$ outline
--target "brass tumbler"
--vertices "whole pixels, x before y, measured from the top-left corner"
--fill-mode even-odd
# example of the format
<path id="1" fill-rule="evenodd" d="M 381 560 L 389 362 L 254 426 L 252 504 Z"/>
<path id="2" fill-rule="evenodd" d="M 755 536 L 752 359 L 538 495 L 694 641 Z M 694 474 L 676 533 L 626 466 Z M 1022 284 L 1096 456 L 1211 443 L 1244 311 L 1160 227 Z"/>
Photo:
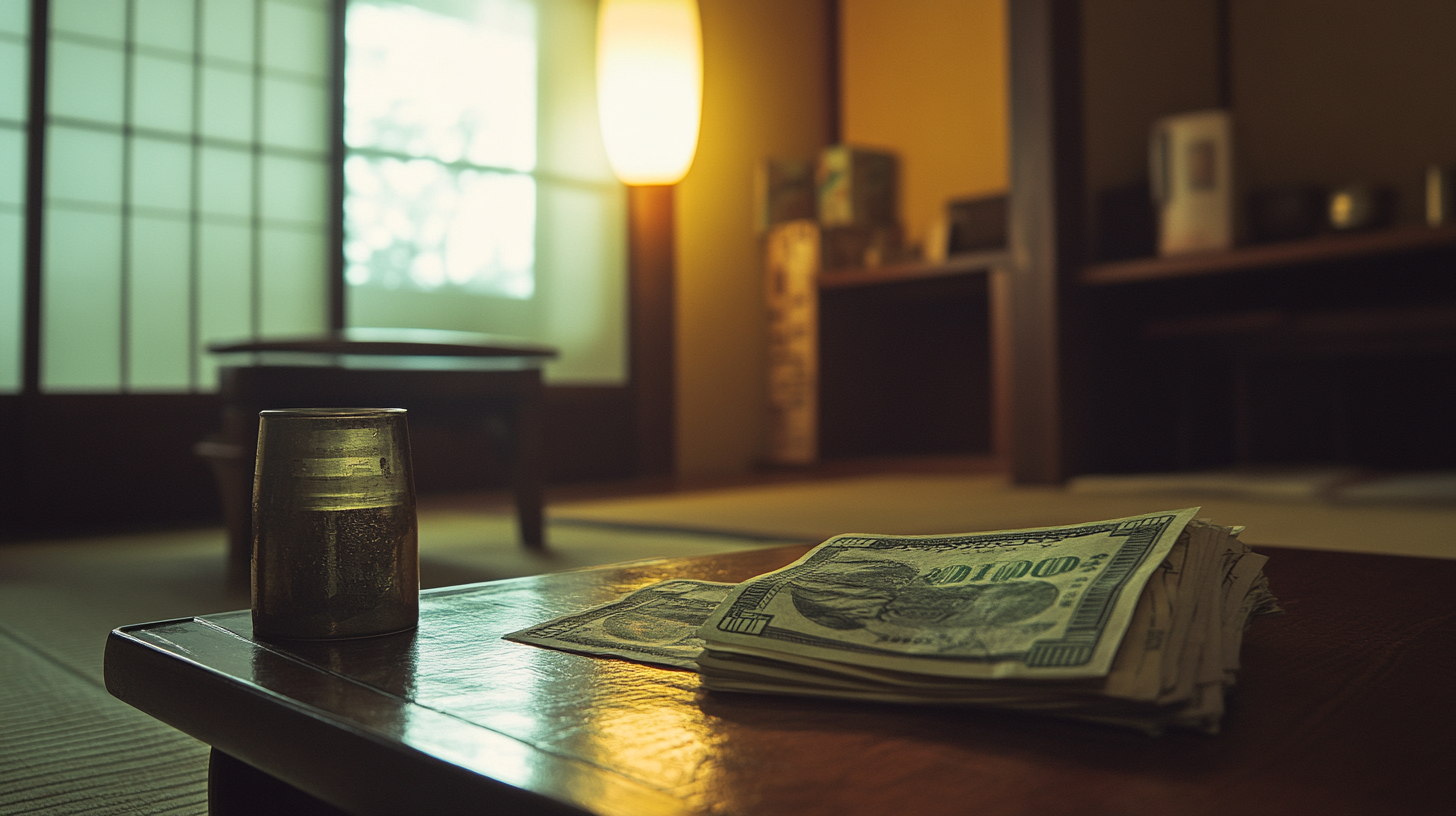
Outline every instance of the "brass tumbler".
<path id="1" fill-rule="evenodd" d="M 252 612 L 254 636 L 264 638 L 327 639 L 363 637 L 411 629 L 418 624 L 419 582 L 416 506 L 405 410 L 393 408 L 317 408 L 261 411 L 253 500 Z"/>

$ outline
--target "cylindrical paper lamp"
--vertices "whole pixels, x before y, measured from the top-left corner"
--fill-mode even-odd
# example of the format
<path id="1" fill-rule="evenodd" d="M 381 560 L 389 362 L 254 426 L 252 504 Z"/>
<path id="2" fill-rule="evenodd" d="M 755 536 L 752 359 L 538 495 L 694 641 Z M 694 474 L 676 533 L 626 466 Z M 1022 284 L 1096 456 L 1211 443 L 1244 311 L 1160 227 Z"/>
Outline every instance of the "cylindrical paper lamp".
<path id="1" fill-rule="evenodd" d="M 696 0 L 602 0 L 598 18 L 597 57 L 598 104 L 603 137 L 610 164 L 620 181 L 632 185 L 668 185 L 678 183 L 691 166 L 698 139 L 702 92 L 702 47 L 700 21 Z"/>

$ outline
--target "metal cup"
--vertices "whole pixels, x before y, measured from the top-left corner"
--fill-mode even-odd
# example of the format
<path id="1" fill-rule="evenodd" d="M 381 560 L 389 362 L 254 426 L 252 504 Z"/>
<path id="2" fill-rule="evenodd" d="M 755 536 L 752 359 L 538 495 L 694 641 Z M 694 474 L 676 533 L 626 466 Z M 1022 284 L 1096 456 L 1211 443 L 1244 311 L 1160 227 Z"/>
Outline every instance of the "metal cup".
<path id="1" fill-rule="evenodd" d="M 254 636 L 266 638 L 327 639 L 363 637 L 411 629 L 418 624 L 419 585 L 416 507 L 405 409 L 388 408 L 317 408 L 261 411 L 253 503 L 252 610 Z"/>

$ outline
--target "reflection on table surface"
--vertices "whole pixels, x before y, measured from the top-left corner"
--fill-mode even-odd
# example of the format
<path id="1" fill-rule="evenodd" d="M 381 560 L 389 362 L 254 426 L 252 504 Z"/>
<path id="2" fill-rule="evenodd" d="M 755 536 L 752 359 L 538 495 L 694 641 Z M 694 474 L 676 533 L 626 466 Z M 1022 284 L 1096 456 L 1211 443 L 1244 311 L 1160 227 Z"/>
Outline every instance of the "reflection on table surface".
<path id="1" fill-rule="evenodd" d="M 606 601 L 669 576 L 738 581 L 788 563 L 806 548 L 792 547 L 603 568 L 426 591 L 418 632 L 352 641 L 253 644 L 246 611 L 137 632 L 140 637 L 191 653 L 208 665 L 389 741 L 393 740 L 510 785 L 576 801 L 600 812 L 716 811 L 729 813 L 896 812 L 1089 812 L 1219 812 L 1224 809 L 1358 811 L 1377 802 L 1409 810 L 1435 801 L 1446 764 L 1456 757 L 1456 717 L 1435 684 L 1456 671 L 1447 589 L 1456 578 L 1456 562 L 1271 549 L 1268 573 L 1287 614 L 1257 620 L 1248 634 L 1240 680 L 1221 736 L 1174 732 L 1159 738 L 1102 726 L 1010 713 L 704 692 L 695 674 L 502 641 L 504 634 Z"/>

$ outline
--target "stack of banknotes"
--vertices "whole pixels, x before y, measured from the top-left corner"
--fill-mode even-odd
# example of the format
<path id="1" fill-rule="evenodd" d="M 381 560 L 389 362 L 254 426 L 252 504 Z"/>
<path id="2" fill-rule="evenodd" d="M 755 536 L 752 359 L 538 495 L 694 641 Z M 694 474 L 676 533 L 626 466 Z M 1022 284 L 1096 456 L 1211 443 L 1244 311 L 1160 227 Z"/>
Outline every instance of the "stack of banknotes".
<path id="1" fill-rule="evenodd" d="M 1262 571 L 1266 560 L 1237 539 L 1240 530 L 1196 519 L 1197 508 L 1071 526 L 940 536 L 840 535 L 785 567 L 736 585 L 679 579 L 654 584 L 608 604 L 506 636 L 512 640 L 699 671 L 705 688 L 722 691 L 816 696 L 887 702 L 995 707 L 1074 717 L 1158 732 L 1170 725 L 1217 732 L 1227 689 L 1236 679 L 1242 634 L 1252 616 L 1279 610 Z"/>

